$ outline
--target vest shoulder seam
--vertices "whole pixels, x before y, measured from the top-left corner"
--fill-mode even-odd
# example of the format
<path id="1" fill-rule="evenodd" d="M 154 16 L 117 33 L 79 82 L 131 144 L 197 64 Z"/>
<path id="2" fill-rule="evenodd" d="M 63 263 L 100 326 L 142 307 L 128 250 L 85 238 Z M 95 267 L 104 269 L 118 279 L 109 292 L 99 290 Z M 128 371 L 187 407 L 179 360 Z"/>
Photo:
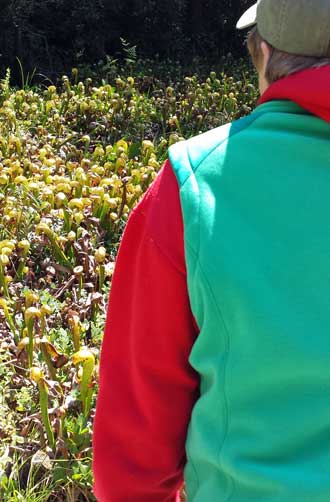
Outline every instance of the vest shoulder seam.
<path id="1" fill-rule="evenodd" d="M 191 168 L 191 172 L 189 175 L 181 185 L 180 188 L 182 188 L 190 177 L 192 173 L 195 173 L 200 166 L 215 150 L 219 148 L 229 139 L 235 136 L 249 128 L 260 116 L 264 115 L 264 113 L 256 113 L 254 117 L 252 113 L 249 117 L 251 119 L 248 124 L 244 127 L 238 129 L 238 130 L 228 134 L 225 138 L 218 143 L 199 160 L 195 166 L 191 159 L 189 149 L 185 141 L 185 147 L 189 163 Z M 238 120 L 234 123 L 238 124 L 240 120 L 244 121 L 247 117 Z"/>

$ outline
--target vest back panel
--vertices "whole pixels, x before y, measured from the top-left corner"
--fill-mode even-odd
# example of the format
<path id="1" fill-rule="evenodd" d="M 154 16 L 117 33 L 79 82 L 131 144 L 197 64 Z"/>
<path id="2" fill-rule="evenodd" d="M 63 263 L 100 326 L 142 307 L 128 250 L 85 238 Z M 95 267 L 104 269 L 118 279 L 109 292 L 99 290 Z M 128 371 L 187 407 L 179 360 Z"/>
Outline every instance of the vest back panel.
<path id="1" fill-rule="evenodd" d="M 193 410 L 187 438 L 187 462 L 185 474 L 189 502 L 329 502 L 330 498 L 330 125 L 289 101 L 273 101 L 259 106 L 250 116 L 169 148 L 170 159 L 179 184 L 184 226 L 185 252 L 189 293 L 192 311 L 201 330 L 190 356 L 190 363 L 201 377 L 201 394 Z"/>

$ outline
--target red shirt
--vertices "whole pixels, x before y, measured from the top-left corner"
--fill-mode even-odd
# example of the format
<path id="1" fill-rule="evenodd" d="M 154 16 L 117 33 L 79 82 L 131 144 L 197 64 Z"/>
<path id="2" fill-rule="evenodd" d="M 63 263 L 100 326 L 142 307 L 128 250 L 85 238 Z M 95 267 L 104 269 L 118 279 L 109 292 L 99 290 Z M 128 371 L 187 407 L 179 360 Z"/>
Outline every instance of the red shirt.
<path id="1" fill-rule="evenodd" d="M 189 364 L 188 358 L 198 330 L 191 312 L 187 289 L 183 237 L 183 225 L 177 181 L 169 162 L 166 162 L 154 182 L 131 214 L 122 239 L 112 282 L 108 313 L 100 363 L 100 382 L 93 436 L 94 461 L 93 466 L 95 480 L 94 493 L 100 502 L 175 502 L 177 489 L 182 485 L 185 461 L 185 442 L 190 415 L 199 391 L 199 380 Z"/>

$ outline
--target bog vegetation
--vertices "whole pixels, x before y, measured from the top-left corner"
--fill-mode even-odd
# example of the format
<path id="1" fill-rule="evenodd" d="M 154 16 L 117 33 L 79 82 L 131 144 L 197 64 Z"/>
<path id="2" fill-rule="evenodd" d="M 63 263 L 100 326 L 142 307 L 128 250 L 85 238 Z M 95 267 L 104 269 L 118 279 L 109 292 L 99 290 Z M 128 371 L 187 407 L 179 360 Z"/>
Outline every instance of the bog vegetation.
<path id="1" fill-rule="evenodd" d="M 91 436 L 97 391 L 99 351 L 103 333 L 105 310 L 120 238 L 131 209 L 140 199 L 156 176 L 172 143 L 226 123 L 249 112 L 254 105 L 257 93 L 247 65 L 242 62 L 227 74 L 212 72 L 201 79 L 195 75 L 168 74 L 163 67 L 164 79 L 157 78 L 144 67 L 131 76 L 124 68 L 117 76 L 107 74 L 103 80 L 82 79 L 76 68 L 57 85 L 42 85 L 34 89 L 23 75 L 21 89 L 11 89 L 9 69 L 0 84 L 0 501 L 92 501 Z"/>

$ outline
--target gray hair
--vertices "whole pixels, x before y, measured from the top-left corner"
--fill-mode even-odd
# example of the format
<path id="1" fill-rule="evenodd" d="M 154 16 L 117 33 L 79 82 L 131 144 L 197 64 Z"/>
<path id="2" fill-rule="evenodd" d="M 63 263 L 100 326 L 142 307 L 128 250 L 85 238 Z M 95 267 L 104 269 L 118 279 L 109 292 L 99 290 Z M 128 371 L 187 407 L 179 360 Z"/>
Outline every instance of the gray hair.
<path id="1" fill-rule="evenodd" d="M 303 56 L 286 53 L 277 49 L 272 46 L 262 38 L 256 26 L 248 33 L 247 40 L 247 46 L 253 63 L 257 70 L 258 70 L 262 62 L 262 54 L 260 46 L 262 41 L 266 42 L 271 51 L 270 58 L 267 65 L 265 76 L 269 84 L 294 73 L 310 68 L 316 68 L 327 65 L 330 65 L 330 47 L 329 50 L 329 57 L 325 58 L 320 58 L 308 56 Z"/>

